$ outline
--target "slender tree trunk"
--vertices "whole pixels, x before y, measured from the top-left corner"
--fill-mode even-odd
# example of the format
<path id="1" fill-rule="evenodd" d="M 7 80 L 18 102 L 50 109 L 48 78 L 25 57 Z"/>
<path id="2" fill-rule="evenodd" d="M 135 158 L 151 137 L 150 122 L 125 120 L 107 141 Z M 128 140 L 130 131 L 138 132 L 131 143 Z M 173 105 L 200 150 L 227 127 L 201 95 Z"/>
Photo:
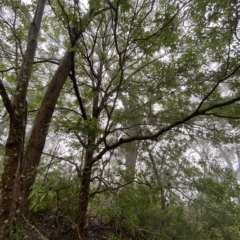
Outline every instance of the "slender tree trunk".
<path id="1" fill-rule="evenodd" d="M 138 147 L 136 142 L 133 142 L 129 143 L 127 148 L 125 150 L 124 148 L 124 153 L 126 161 L 126 167 L 127 181 L 133 181 L 135 176 L 136 167 L 136 163 L 138 155 Z"/>
<path id="2" fill-rule="evenodd" d="M 76 238 L 80 240 L 84 240 L 85 238 L 84 233 L 84 229 L 86 222 L 86 217 L 89 200 L 89 194 L 91 178 L 92 165 L 93 151 L 89 151 L 86 155 L 85 160 L 85 165 L 83 170 L 81 183 L 79 197 L 78 206 L 78 210 L 77 215 L 75 220 L 76 224 Z"/>
<path id="3" fill-rule="evenodd" d="M 19 185 L 16 180 L 16 177 L 20 170 L 20 164 L 22 159 L 24 146 L 24 141 L 26 121 L 26 98 L 28 86 L 37 45 L 37 40 L 39 32 L 46 0 L 39 0 L 38 3 L 33 20 L 29 29 L 27 46 L 17 81 L 17 85 L 14 97 L 13 104 L 11 101 L 2 83 L 0 85 L 0 93 L 3 99 L 4 104 L 8 112 L 10 119 L 10 127 L 5 149 L 4 167 L 1 182 L 1 188 L 0 211 L 1 209 L 0 218 L 0 237 L 3 239 L 8 239 L 12 225 L 19 199 L 15 199 L 18 195 L 16 190 L 14 187 L 15 184 Z"/>
<path id="4" fill-rule="evenodd" d="M 88 145 L 86 149 L 85 163 L 84 166 L 82 173 L 80 187 L 78 206 L 78 210 L 75 221 L 76 223 L 76 238 L 79 240 L 84 240 L 85 238 L 84 233 L 84 229 L 86 222 L 86 218 L 89 201 L 89 193 L 90 189 L 91 177 L 93 161 L 93 157 L 95 149 L 95 143 L 97 136 L 96 132 L 93 130 L 88 136 Z M 95 91 L 95 96 L 93 97 L 92 118 L 98 120 L 101 110 L 101 108 L 99 108 L 99 89 Z"/>
<path id="5" fill-rule="evenodd" d="M 150 161 L 152 165 L 153 173 L 154 176 L 157 181 L 159 190 L 160 190 L 160 196 L 161 206 L 162 210 L 165 210 L 166 208 L 166 201 L 165 192 L 162 181 L 162 176 L 160 176 L 155 162 L 154 158 L 147 142 L 144 143 L 144 144 L 146 147 L 147 153 L 148 151 Z"/>
<path id="6" fill-rule="evenodd" d="M 126 169 L 126 175 L 127 179 L 126 180 L 127 182 L 134 181 L 136 168 L 136 163 L 138 155 L 138 144 L 134 141 L 125 146 L 124 151 L 125 158 L 126 162 L 125 161 Z M 124 102 L 123 100 L 123 105 L 126 112 L 131 112 L 133 108 L 133 107 L 130 103 L 125 100 Z M 138 130 L 136 126 L 135 128 L 128 130 L 126 130 L 126 133 L 130 135 L 135 135 Z M 128 128 L 128 122 L 124 127 Z"/>

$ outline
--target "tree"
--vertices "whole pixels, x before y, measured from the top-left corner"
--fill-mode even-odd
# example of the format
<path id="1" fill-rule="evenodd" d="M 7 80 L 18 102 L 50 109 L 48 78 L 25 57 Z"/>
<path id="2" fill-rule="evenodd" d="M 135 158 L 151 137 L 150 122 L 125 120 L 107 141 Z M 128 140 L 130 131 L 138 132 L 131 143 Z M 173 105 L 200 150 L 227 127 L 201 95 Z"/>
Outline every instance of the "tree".
<path id="1" fill-rule="evenodd" d="M 20 174 L 15 179 L 23 177 L 22 187 L 17 184 L 9 189 L 8 197 L 14 192 L 21 192 L 20 210 L 24 216 L 28 215 L 30 189 L 35 180 L 40 159 L 48 132 L 55 130 L 78 141 L 78 147 L 83 156 L 82 164 L 76 159 L 71 159 L 78 173 L 79 185 L 78 211 L 75 217 L 76 235 L 78 239 L 84 239 L 84 229 L 89 199 L 97 193 L 106 189 L 96 189 L 91 192 L 91 185 L 97 180 L 103 188 L 104 172 L 99 173 L 102 165 L 110 164 L 122 146 L 136 155 L 140 142 L 144 143 L 142 148 L 148 155 L 154 171 L 154 178 L 158 177 L 158 167 L 154 165 L 154 159 L 150 150 L 153 142 L 158 141 L 157 151 L 161 151 L 167 140 L 183 142 L 182 135 L 194 130 L 199 123 L 216 123 L 218 117 L 235 117 L 236 111 L 240 98 L 237 86 L 240 64 L 239 66 L 238 5 L 233 1 L 221 1 L 211 0 L 202 2 L 196 1 L 164 1 L 160 3 L 155 1 L 101 1 L 97 3 L 90 1 L 88 9 L 84 11 L 84 5 L 78 2 L 58 1 L 51 1 L 49 10 L 54 16 L 54 23 L 61 22 L 64 27 L 60 40 L 66 47 L 66 52 L 53 75 L 48 86 L 33 124 L 31 134 L 23 151 L 23 141 L 17 155 L 20 160 Z M 1 95 L 4 101 L 11 103 L 2 84 Z M 17 162 L 15 167 L 11 164 L 9 168 L 13 177 L 17 170 Z M 51 31 L 57 24 L 50 26 L 46 22 L 43 29 Z M 162 207 L 165 208 L 165 192 L 162 188 Z M 6 166 L 2 176 L 2 182 L 7 181 Z M 0 224 L 9 219 L 4 214 Z M 11 225 L 8 225 L 5 236 L 8 236 Z M 55 120 L 50 123 L 55 108 Z M 23 139 L 25 131 L 22 127 L 21 135 Z M 11 109 L 5 104 L 9 115 Z M 173 171 L 170 177 L 177 177 Z M 6 150 L 5 162 L 9 155 Z M 68 76 L 71 82 L 65 82 Z M 159 159 L 164 159 L 163 153 Z M 9 212 L 15 212 L 15 207 Z M 227 89 L 233 94 L 228 94 Z M 41 45 L 43 52 L 45 47 Z M 4 183 L 2 189 L 4 195 Z M 59 99 L 60 90 L 62 94 Z M 2 203 L 1 208 L 5 209 Z"/>
<path id="2" fill-rule="evenodd" d="M 231 100 L 223 98 L 219 85 L 223 84 L 238 72 L 239 66 L 236 67 L 234 58 L 225 58 L 226 54 L 230 55 L 232 40 L 235 45 L 234 35 L 229 34 L 229 29 L 233 33 L 232 29 L 233 25 L 226 31 L 221 28 L 221 44 L 216 47 L 216 42 L 210 44 L 204 38 L 216 31 L 218 27 L 211 27 L 210 33 L 206 27 L 212 24 L 219 24 L 216 19 L 220 19 L 213 12 L 199 25 L 200 16 L 212 3 L 203 6 L 198 4 L 199 12 L 195 12 L 192 6 L 193 2 L 178 5 L 172 2 L 163 7 L 163 13 L 154 10 L 154 2 L 143 2 L 135 5 L 118 3 L 108 3 L 110 7 L 110 21 L 109 15 L 99 16 L 95 20 L 93 27 L 84 33 L 81 40 L 83 47 L 79 46 L 80 60 L 79 66 L 85 66 L 80 82 L 81 96 L 78 97 L 82 117 L 85 125 L 84 129 L 77 119 L 76 125 L 72 124 L 72 131 L 79 133 L 80 142 L 86 153 L 81 176 L 78 217 L 76 219 L 80 233 L 82 233 L 86 215 L 90 194 L 90 185 L 93 166 L 107 153 L 114 150 L 123 144 L 141 140 L 154 140 L 165 133 L 201 115 L 206 116 L 209 120 L 214 114 L 214 110 L 239 100 L 239 96 Z M 129 94 L 135 108 L 128 112 L 120 105 L 124 103 L 123 97 Z M 192 16 L 191 21 L 199 23 L 196 27 L 192 24 L 188 27 L 192 34 L 188 35 L 183 27 L 186 22 L 186 14 Z M 216 69 L 212 68 L 211 61 L 215 61 L 220 52 L 224 53 L 217 63 Z M 141 119 L 141 121 L 131 120 L 135 124 L 129 127 L 123 123 L 127 119 Z M 212 52 L 211 57 L 201 54 L 210 48 Z M 202 69 L 202 62 L 207 65 L 209 69 Z M 222 23 L 231 16 L 226 14 L 226 19 L 221 19 Z M 155 12 L 155 19 L 149 14 Z M 140 95 L 141 105 L 137 104 Z M 235 7 L 227 6 L 231 8 L 235 12 Z M 227 52 L 225 44 L 229 44 Z M 163 25 L 158 25 L 161 19 Z M 76 73 L 82 69 L 76 69 Z M 86 107 L 82 107 L 84 101 Z M 148 128 L 142 126 L 147 124 Z M 167 61 L 171 59 L 171 64 Z M 87 76 L 83 77 L 84 72 Z M 219 10 L 219 14 L 223 11 Z M 192 125 L 196 122 L 192 121 Z M 138 129 L 137 133 L 134 129 Z"/>
<path id="3" fill-rule="evenodd" d="M 13 220 L 18 210 L 25 216 L 28 215 L 29 202 L 28 200 L 31 186 L 34 182 L 36 176 L 35 167 L 39 165 L 40 158 L 45 142 L 49 124 L 51 120 L 55 105 L 63 85 L 68 76 L 72 66 L 72 59 L 73 53 L 67 50 L 47 89 L 46 93 L 43 99 L 30 136 L 26 149 L 24 150 L 25 130 L 27 119 L 27 113 L 26 96 L 35 53 L 38 33 L 39 32 L 44 8 L 46 1 L 39 1 L 37 6 L 35 15 L 31 24 L 28 36 L 28 43 L 25 54 L 22 59 L 21 68 L 17 82 L 17 86 L 12 103 L 4 86 L 1 81 L 1 94 L 4 105 L 9 115 L 10 121 L 10 127 L 5 149 L 4 167 L 1 184 L 1 216 L 0 220 L 2 228 L 1 233 L 5 238 L 8 238 L 13 224 Z M 91 19 L 91 14 L 87 14 L 88 19 L 79 29 L 75 29 L 74 34 L 70 31 L 70 25 L 68 28 L 71 41 L 71 46 L 74 47 L 81 33 Z M 16 42 L 20 39 L 16 35 Z M 3 22 L 8 24 L 4 19 L 3 14 Z M 13 32 L 16 23 L 14 21 Z"/>
<path id="4" fill-rule="evenodd" d="M 39 1 L 34 18 L 29 29 L 27 46 L 25 54 L 23 58 L 19 74 L 16 83 L 17 86 L 15 92 L 13 101 L 11 101 L 2 82 L 0 82 L 1 94 L 4 105 L 9 115 L 10 121 L 10 125 L 8 137 L 5 148 L 4 170 L 2 174 L 1 189 L 1 217 L 0 221 L 2 226 L 1 233 L 3 232 L 2 237 L 8 237 L 11 226 L 15 215 L 16 207 L 19 201 L 16 189 L 19 193 L 20 187 L 17 176 L 22 170 L 22 159 L 24 146 L 27 115 L 27 107 L 26 98 L 29 81 L 37 45 L 38 33 L 40 29 L 45 3 L 47 1 Z M 15 20 L 11 27 L 13 28 L 12 32 L 15 32 Z M 16 14 L 16 9 L 14 13 Z M 14 185 L 16 186 L 14 190 Z"/>

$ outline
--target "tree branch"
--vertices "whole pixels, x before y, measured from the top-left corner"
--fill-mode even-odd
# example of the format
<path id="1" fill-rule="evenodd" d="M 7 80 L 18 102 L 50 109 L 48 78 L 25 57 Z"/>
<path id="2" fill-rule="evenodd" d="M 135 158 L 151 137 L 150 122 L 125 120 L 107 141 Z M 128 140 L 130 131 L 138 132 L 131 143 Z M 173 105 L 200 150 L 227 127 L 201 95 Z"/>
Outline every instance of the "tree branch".
<path id="1" fill-rule="evenodd" d="M 87 117 L 85 109 L 83 103 L 82 98 L 81 98 L 77 84 L 75 72 L 75 55 L 73 51 L 71 53 L 71 74 L 69 74 L 70 79 L 72 80 L 73 86 L 75 93 L 76 96 L 79 104 L 82 115 L 84 120 L 87 120 Z"/>
<path id="2" fill-rule="evenodd" d="M 166 132 L 171 130 L 172 129 L 185 123 L 198 116 L 205 115 L 207 115 L 207 112 L 211 111 L 211 110 L 227 106 L 239 101 L 240 101 L 240 96 L 237 97 L 232 99 L 221 103 L 215 104 L 204 109 L 200 110 L 198 108 L 193 112 L 184 118 L 180 120 L 176 121 L 169 125 L 160 129 L 158 132 L 152 134 L 141 136 L 135 136 L 123 139 L 124 138 L 121 138 L 116 142 L 111 145 L 106 145 L 106 147 L 97 155 L 93 158 L 93 163 L 97 161 L 102 158 L 103 155 L 107 152 L 112 149 L 114 149 L 121 145 L 125 143 L 128 143 L 133 141 L 150 140 L 155 140 Z"/>
<path id="3" fill-rule="evenodd" d="M 196 110 L 197 111 L 201 108 L 204 103 L 209 97 L 216 89 L 220 84 L 221 83 L 223 82 L 233 75 L 240 69 L 240 65 L 238 65 L 231 73 L 217 81 L 217 83 L 215 85 L 209 92 L 202 100 L 198 106 Z"/>
<path id="4" fill-rule="evenodd" d="M 42 59 L 44 60 L 35 61 L 34 60 L 33 65 L 41 63 L 51 63 L 57 65 L 59 65 L 59 62 L 57 61 L 51 60 L 45 59 L 47 60 Z M 19 66 L 18 68 L 14 67 L 9 68 L 2 70 L 0 70 L 0 73 L 3 73 L 8 72 L 12 70 L 18 70 L 22 67 Z"/>
<path id="5" fill-rule="evenodd" d="M 6 109 L 10 116 L 10 119 L 14 114 L 14 110 L 10 99 L 4 86 L 2 80 L 0 80 L 0 94 L 2 98 L 3 102 L 4 105 Z"/>

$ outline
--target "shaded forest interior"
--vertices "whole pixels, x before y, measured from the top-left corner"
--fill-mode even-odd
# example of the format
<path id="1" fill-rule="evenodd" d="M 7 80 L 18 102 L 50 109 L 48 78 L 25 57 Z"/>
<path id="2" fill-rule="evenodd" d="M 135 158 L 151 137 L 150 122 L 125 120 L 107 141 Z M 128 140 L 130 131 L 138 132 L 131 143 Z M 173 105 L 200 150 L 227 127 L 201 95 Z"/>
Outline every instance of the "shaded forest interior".
<path id="1" fill-rule="evenodd" d="M 0 240 L 41 239 L 74 239 L 78 240 L 93 239 L 118 240 L 122 239 L 173 240 L 179 239 L 210 240 L 240 240 L 240 126 L 240 83 L 240 3 L 236 0 L 99 0 L 38 0 L 34 1 L 14 0 L 2 0 L 0 4 L 0 97 Z"/>

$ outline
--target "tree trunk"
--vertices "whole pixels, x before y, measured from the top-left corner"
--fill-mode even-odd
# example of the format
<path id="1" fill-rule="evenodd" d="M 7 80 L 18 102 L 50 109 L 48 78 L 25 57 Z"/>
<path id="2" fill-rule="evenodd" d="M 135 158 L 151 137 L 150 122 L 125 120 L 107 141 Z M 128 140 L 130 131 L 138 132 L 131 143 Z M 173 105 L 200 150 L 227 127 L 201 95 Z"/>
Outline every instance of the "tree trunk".
<path id="1" fill-rule="evenodd" d="M 21 153 L 23 150 L 23 141 L 24 141 L 22 133 L 23 127 L 20 120 L 19 122 L 17 119 L 10 119 L 10 128 L 8 137 L 7 142 L 5 148 L 4 169 L 2 174 L 1 185 L 1 200 L 0 207 L 1 211 L 0 220 L 1 229 L 0 234 L 1 232 L 0 238 L 7 239 L 9 236 L 12 225 L 13 217 L 16 207 L 17 206 L 13 206 L 18 203 L 18 199 L 16 199 L 16 195 L 14 193 L 15 176 L 19 170 Z"/>
<path id="2" fill-rule="evenodd" d="M 126 164 L 126 172 L 127 182 L 129 181 L 133 181 L 135 177 L 136 165 L 136 163 L 138 155 L 138 147 L 136 142 L 132 142 L 127 144 L 129 145 L 124 149 L 124 153 L 126 161 L 125 166 Z"/>
<path id="3" fill-rule="evenodd" d="M 149 158 L 152 165 L 153 173 L 154 176 L 157 181 L 159 190 L 160 190 L 160 196 L 161 206 L 162 210 L 165 210 L 166 208 L 166 203 L 165 190 L 163 186 L 162 177 L 163 176 L 160 176 L 155 162 L 154 158 L 147 142 L 144 143 L 144 144 L 149 155 Z"/>
<path id="4" fill-rule="evenodd" d="M 93 151 L 89 151 L 86 155 L 85 160 L 85 164 L 82 175 L 78 205 L 78 211 L 75 222 L 76 222 L 76 239 L 83 240 L 85 239 L 84 233 L 84 229 L 86 222 L 86 217 L 89 200 L 89 194 L 91 178 L 92 165 Z"/>
<path id="5" fill-rule="evenodd" d="M 136 168 L 136 163 L 138 155 L 138 148 L 139 148 L 138 144 L 134 141 L 132 142 L 127 144 L 124 149 L 124 153 L 126 162 L 125 161 L 126 169 L 126 182 L 134 181 Z M 130 123 L 125 123 L 126 126 L 122 125 L 128 130 L 126 130 L 126 132 L 129 136 L 134 135 L 135 135 L 138 129 L 138 127 L 130 128 L 132 129 L 127 129 L 128 128 L 128 124 Z M 128 102 L 126 101 L 127 100 L 123 101 L 124 110 L 127 112 L 131 112 L 133 110 L 133 106 Z"/>
<path id="6" fill-rule="evenodd" d="M 30 189 L 34 182 L 37 174 L 36 168 L 38 167 L 43 149 L 45 144 L 49 126 L 51 122 L 52 117 L 58 97 L 64 84 L 72 69 L 74 62 L 74 53 L 67 50 L 50 83 L 43 99 L 33 127 L 25 153 L 23 157 L 22 176 L 23 176 L 22 183 L 23 181 L 22 188 L 23 188 L 21 197 L 22 199 L 20 206 L 20 210 L 23 215 L 26 216 L 28 215 L 29 207 L 29 201 Z M 71 44 L 73 48 L 84 30 L 87 28 L 91 21 L 94 16 L 88 13 L 82 17 L 85 23 L 78 32 L 77 28 L 73 37 L 72 35 Z"/>
<path id="7" fill-rule="evenodd" d="M 5 149 L 4 167 L 1 182 L 1 192 L 0 207 L 1 211 L 0 216 L 0 238 L 5 239 L 9 238 L 16 210 L 19 203 L 18 195 L 14 185 L 20 186 L 19 182 L 16 181 L 16 177 L 19 173 L 21 166 L 21 159 L 23 154 L 26 120 L 26 96 L 36 50 L 37 46 L 37 40 L 39 32 L 46 0 L 39 1 L 38 3 L 33 20 L 29 29 L 27 46 L 17 81 L 17 86 L 15 92 L 13 103 L 11 102 L 5 89 L 2 83 L 0 87 L 1 91 L 0 92 L 5 106 L 8 112 L 10 119 L 10 127 Z"/>
<path id="8" fill-rule="evenodd" d="M 43 99 L 33 127 L 25 153 L 23 158 L 22 173 L 23 181 L 22 188 L 22 199 L 20 207 L 21 212 L 24 216 L 28 216 L 30 187 L 33 185 L 37 173 L 36 169 L 39 164 L 41 156 L 45 143 L 49 127 L 54 110 L 55 106 L 61 90 L 69 74 L 71 67 L 71 53 L 67 51 L 57 70 L 50 83 Z"/>
<path id="9" fill-rule="evenodd" d="M 78 206 L 78 210 L 77 215 L 75 220 L 76 226 L 76 239 L 80 240 L 84 240 L 85 238 L 84 233 L 84 229 L 86 222 L 86 218 L 89 201 L 89 193 L 90 189 L 91 177 L 93 161 L 93 157 L 95 149 L 95 143 L 97 135 L 94 129 L 88 136 L 88 145 L 86 149 L 85 163 L 84 166 L 82 173 L 80 187 Z M 93 97 L 92 116 L 93 119 L 99 119 L 100 111 L 101 113 L 101 108 L 99 108 L 99 88 L 98 91 L 95 91 L 95 96 Z"/>

